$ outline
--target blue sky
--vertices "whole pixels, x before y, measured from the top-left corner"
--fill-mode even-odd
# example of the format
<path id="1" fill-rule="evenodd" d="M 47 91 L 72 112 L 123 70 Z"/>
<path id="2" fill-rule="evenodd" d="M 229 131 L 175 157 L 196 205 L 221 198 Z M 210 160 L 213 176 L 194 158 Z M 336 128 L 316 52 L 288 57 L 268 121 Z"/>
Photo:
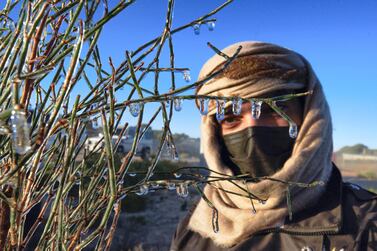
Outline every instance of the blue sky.
<path id="1" fill-rule="evenodd" d="M 192 81 L 196 80 L 201 66 L 215 53 L 205 45 L 210 42 L 220 49 L 238 41 L 253 40 L 275 43 L 299 52 L 310 61 L 323 86 L 331 110 L 334 129 L 333 133 L 335 150 L 346 145 L 362 143 L 372 148 L 377 148 L 377 31 L 377 1 L 373 0 L 356 1 L 352 0 L 308 0 L 304 1 L 300 0 L 236 0 L 213 17 L 217 18 L 215 31 L 209 32 L 206 26 L 201 27 L 201 34 L 196 36 L 191 28 L 173 35 L 176 67 L 188 67 L 191 71 Z M 139 0 L 109 22 L 103 30 L 99 43 L 103 63 L 107 65 L 107 58 L 111 56 L 116 66 L 125 59 L 125 50 L 134 50 L 144 43 L 161 34 L 165 21 L 167 0 Z M 175 0 L 173 28 L 187 23 L 209 12 L 224 2 L 219 0 Z M 175 112 L 171 126 L 173 132 L 189 134 L 194 137 L 200 137 L 200 115 L 192 101 L 184 101 L 182 111 Z M 161 92 L 168 90 L 170 83 L 168 74 L 161 74 Z M 169 57 L 167 46 L 162 52 L 159 66 L 168 66 Z M 150 88 L 153 84 L 153 78 L 146 78 L 141 85 Z M 176 73 L 177 87 L 185 85 L 181 74 Z M 152 104 L 146 107 L 146 115 L 150 117 L 153 111 L 157 106 Z M 159 130 L 162 126 L 162 120 L 158 118 L 152 127 Z M 118 94 L 118 102 L 126 98 L 128 91 Z M 125 120 L 135 123 L 135 119 L 127 113 Z M 75 95 L 86 90 L 78 89 L 71 94 Z"/>
<path id="2" fill-rule="evenodd" d="M 367 0 L 358 3 L 352 0 L 322 1 L 296 1 L 260 0 L 235 1 L 213 17 L 217 19 L 215 31 L 211 32 L 205 26 L 201 27 L 201 35 L 195 35 L 192 29 L 184 30 L 173 37 L 177 67 L 188 67 L 191 71 L 192 79 L 195 80 L 202 64 L 214 54 L 205 44 L 209 41 L 220 49 L 238 41 L 255 40 L 275 43 L 292 49 L 304 55 L 311 63 L 323 85 L 332 113 L 334 132 L 334 145 L 336 150 L 342 146 L 363 143 L 372 148 L 377 148 L 377 60 L 377 1 Z M 116 64 L 124 60 L 124 50 L 134 50 L 141 44 L 160 34 L 164 24 L 167 1 L 146 0 L 137 2 L 111 21 L 106 27 L 99 42 L 103 59 L 111 56 Z M 224 1 L 176 0 L 174 15 L 173 27 L 177 27 L 205 14 L 220 5 Z M 184 101 L 182 112 L 176 112 L 172 122 L 173 132 L 183 132 L 195 137 L 200 137 L 200 115 L 191 101 Z M 176 75 L 177 86 L 185 85 L 180 73 Z M 157 129 L 161 128 L 161 119 L 152 126 Z M 161 84 L 168 80 L 168 76 L 161 75 Z M 162 53 L 166 60 L 161 62 L 167 64 L 167 53 Z M 148 78 L 143 85 L 148 86 Z M 165 87 L 170 84 L 166 82 Z"/>

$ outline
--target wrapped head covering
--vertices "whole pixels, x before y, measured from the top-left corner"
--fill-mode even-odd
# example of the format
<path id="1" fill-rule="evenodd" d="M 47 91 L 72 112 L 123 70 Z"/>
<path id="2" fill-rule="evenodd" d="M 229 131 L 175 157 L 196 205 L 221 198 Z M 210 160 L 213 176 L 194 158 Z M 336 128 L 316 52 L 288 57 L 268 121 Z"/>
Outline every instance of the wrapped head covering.
<path id="1" fill-rule="evenodd" d="M 293 182 L 310 183 L 317 181 L 321 181 L 326 184 L 329 178 L 332 166 L 331 159 L 333 149 L 332 142 L 332 127 L 330 113 L 321 85 L 310 65 L 306 59 L 294 51 L 269 43 L 248 41 L 234 44 L 221 51 L 231 57 L 241 45 L 241 50 L 237 57 L 222 73 L 211 79 L 197 89 L 197 95 L 222 96 L 226 97 L 235 96 L 246 98 L 265 96 L 272 92 L 279 91 L 292 91 L 303 90 L 312 91 L 312 94 L 306 97 L 302 123 L 292 151 L 291 157 L 285 162 L 283 167 L 270 177 L 274 179 Z M 204 187 L 204 195 L 218 211 L 219 232 L 215 232 L 213 228 L 213 210 L 203 198 L 199 201 L 190 218 L 188 228 L 204 237 L 210 238 L 220 247 L 231 247 L 256 232 L 265 229 L 282 226 L 286 217 L 289 213 L 286 197 L 287 185 L 267 179 L 257 182 L 227 181 L 223 180 L 211 182 Z M 216 111 L 213 99 L 209 105 L 209 111 L 208 116 L 203 116 L 201 126 L 201 147 L 208 166 L 212 170 L 211 175 L 218 176 L 217 172 L 227 175 L 235 175 L 228 163 L 224 160 L 222 139 L 219 126 L 213 115 Z M 291 212 L 295 213 L 314 204 L 324 190 L 324 186 L 316 186 L 309 188 L 293 186 L 290 188 L 291 202 Z M 227 60 L 223 57 L 216 54 L 205 63 L 199 75 L 200 81 L 222 67 Z M 238 194 L 249 195 L 245 190 L 265 200 L 265 204 L 252 200 L 256 211 L 254 214 L 251 199 Z"/>

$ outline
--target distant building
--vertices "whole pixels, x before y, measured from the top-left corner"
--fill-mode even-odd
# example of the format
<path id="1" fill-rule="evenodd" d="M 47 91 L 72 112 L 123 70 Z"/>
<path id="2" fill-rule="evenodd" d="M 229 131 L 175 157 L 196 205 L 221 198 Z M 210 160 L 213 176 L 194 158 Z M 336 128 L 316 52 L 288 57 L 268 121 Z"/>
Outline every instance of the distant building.
<path id="1" fill-rule="evenodd" d="M 126 128 L 125 132 L 121 135 L 123 128 L 118 128 L 112 137 L 112 144 L 118 144 L 117 151 L 119 153 L 128 153 L 131 149 L 134 141 L 134 137 L 136 132 L 136 126 Z M 145 126 L 142 126 L 138 136 L 143 136 L 139 140 L 136 151 L 136 155 L 140 156 L 144 159 L 149 159 L 153 148 L 153 132 L 150 127 L 144 132 Z M 85 144 L 87 149 L 91 151 L 102 148 L 104 144 L 102 131 L 100 128 L 96 129 L 91 128 L 90 130 L 89 136 Z"/>
<path id="2" fill-rule="evenodd" d="M 343 161 L 352 161 L 356 160 L 363 161 L 377 161 L 377 156 L 373 155 L 360 154 L 356 154 L 342 153 L 342 157 Z"/>

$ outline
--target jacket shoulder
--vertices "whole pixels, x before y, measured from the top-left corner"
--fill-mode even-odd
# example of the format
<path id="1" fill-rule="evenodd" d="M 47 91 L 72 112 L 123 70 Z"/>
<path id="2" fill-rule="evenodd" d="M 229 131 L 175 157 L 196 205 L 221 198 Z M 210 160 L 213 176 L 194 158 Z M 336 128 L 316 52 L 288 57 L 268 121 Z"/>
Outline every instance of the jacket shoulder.
<path id="1" fill-rule="evenodd" d="M 356 184 L 348 182 L 343 182 L 343 205 L 344 209 L 343 212 L 347 218 L 347 212 L 354 212 L 355 215 L 358 221 L 362 221 L 366 219 L 370 219 L 370 217 L 366 217 L 371 214 L 377 215 L 377 194 L 370 191 Z M 373 220 L 377 220 L 375 216 Z"/>
<path id="2" fill-rule="evenodd" d="M 346 196 L 351 197 L 351 196 L 355 198 L 357 200 L 361 202 L 363 201 L 365 202 L 370 201 L 377 200 L 377 194 L 362 187 L 356 184 L 349 182 L 343 182 L 343 192 Z"/>
<path id="3" fill-rule="evenodd" d="M 355 242 L 359 247 L 360 250 L 374 250 L 377 246 L 377 194 L 367 190 L 360 186 L 349 182 L 344 183 L 343 195 L 345 207 L 345 210 L 343 210 L 344 216 L 344 227 L 349 230 L 357 227 L 356 233 L 354 235 Z"/>

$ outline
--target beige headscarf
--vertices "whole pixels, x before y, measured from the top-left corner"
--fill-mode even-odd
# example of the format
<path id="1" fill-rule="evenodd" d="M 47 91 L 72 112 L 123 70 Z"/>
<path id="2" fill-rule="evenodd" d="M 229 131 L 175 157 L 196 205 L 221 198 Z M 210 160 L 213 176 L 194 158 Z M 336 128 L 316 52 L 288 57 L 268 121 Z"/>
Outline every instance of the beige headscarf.
<path id="1" fill-rule="evenodd" d="M 329 109 L 320 83 L 307 60 L 297 53 L 288 49 L 273 44 L 248 41 L 231 45 L 221 51 L 229 56 L 233 55 L 239 46 L 243 46 L 238 56 L 223 73 L 207 82 L 198 91 L 198 95 L 227 96 L 237 96 L 245 98 L 256 97 L 280 90 L 312 90 L 313 94 L 305 98 L 304 118 L 294 145 L 292 155 L 285 163 L 282 169 L 270 177 L 286 181 L 309 183 L 316 181 L 327 183 L 331 172 L 332 138 L 332 127 Z M 237 185 L 266 200 L 265 204 L 253 201 L 257 213 L 253 213 L 250 199 L 223 191 L 219 188 L 239 194 L 247 194 L 235 185 L 227 181 L 216 181 L 206 185 L 203 193 L 218 211 L 219 231 L 215 234 L 212 223 L 213 211 L 202 197 L 189 220 L 188 228 L 204 237 L 209 237 L 220 247 L 231 247 L 256 232 L 268 228 L 281 226 L 289 212 L 286 200 L 286 185 L 268 180 L 263 180 L 256 183 L 236 181 Z M 209 169 L 228 175 L 235 175 L 221 157 L 221 145 L 219 139 L 218 126 L 213 116 L 203 116 L 201 127 L 201 146 Z M 294 186 L 290 189 L 293 217 L 294 213 L 314 204 L 324 189 L 324 185 L 307 188 Z M 204 64 L 199 76 L 199 81 L 220 68 L 226 60 L 221 56 L 215 55 Z M 215 114 L 214 104 L 209 105 L 209 114 Z"/>

